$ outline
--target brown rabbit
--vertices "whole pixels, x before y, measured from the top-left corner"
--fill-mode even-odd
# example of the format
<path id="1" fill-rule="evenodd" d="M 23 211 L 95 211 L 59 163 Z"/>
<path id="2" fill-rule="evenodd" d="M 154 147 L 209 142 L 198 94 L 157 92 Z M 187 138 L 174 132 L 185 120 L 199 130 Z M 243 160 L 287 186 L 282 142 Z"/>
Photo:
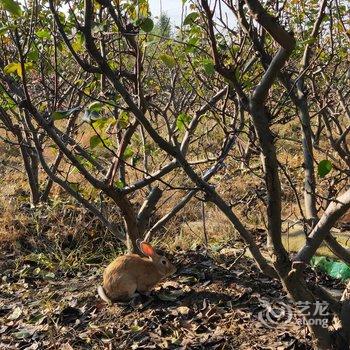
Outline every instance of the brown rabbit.
<path id="1" fill-rule="evenodd" d="M 109 304 L 113 301 L 125 301 L 132 298 L 136 291 L 142 293 L 146 293 L 160 281 L 164 278 L 174 273 L 176 269 L 174 265 L 170 263 L 166 257 L 157 254 L 154 249 L 149 243 L 143 241 L 139 243 L 140 251 L 148 257 L 141 257 L 136 254 L 128 254 L 117 258 L 106 267 L 103 276 L 103 286 L 98 286 L 98 293 L 101 298 Z"/>

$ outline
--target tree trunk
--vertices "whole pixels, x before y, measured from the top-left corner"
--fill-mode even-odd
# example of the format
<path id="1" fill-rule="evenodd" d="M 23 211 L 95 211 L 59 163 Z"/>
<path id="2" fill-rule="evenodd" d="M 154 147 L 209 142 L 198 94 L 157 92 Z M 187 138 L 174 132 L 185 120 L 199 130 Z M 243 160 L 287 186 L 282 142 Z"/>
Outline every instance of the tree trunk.
<path id="1" fill-rule="evenodd" d="M 298 87 L 298 95 L 297 106 L 299 111 L 301 122 L 302 128 L 302 143 L 304 163 L 304 200 L 305 212 L 306 218 L 311 221 L 313 227 L 317 220 L 316 198 L 315 191 L 316 186 L 315 181 L 315 176 L 313 156 L 312 131 L 311 129 L 310 118 L 305 94 L 303 90 L 305 88 L 300 80 L 297 85 Z"/>
<path id="2" fill-rule="evenodd" d="M 328 325 L 328 315 L 317 314 L 317 306 L 315 298 L 306 285 L 305 282 L 298 272 L 291 271 L 287 274 L 285 274 L 290 268 L 287 265 L 280 264 L 276 264 L 276 269 L 278 269 L 279 273 L 285 273 L 281 276 L 281 280 L 285 288 L 288 292 L 295 302 L 299 302 L 303 305 L 308 306 L 303 315 L 312 336 L 314 349 L 321 350 L 332 350 L 330 333 L 327 326 L 325 327 L 321 325 L 325 324 Z"/>
<path id="3" fill-rule="evenodd" d="M 350 281 L 349 281 L 344 291 L 341 299 L 342 303 L 342 305 L 340 319 L 341 324 L 342 328 L 342 334 L 345 339 L 348 346 L 350 345 Z"/>
<path id="4" fill-rule="evenodd" d="M 28 142 L 23 136 L 21 131 L 18 125 L 14 125 L 14 133 L 16 136 L 19 144 L 22 157 L 30 189 L 30 202 L 33 207 L 38 204 L 40 200 L 40 193 L 38 175 L 38 171 L 39 169 L 37 156 L 35 150 L 31 149 L 31 147 Z"/>
<path id="5" fill-rule="evenodd" d="M 162 191 L 158 187 L 154 187 L 150 192 L 147 198 L 144 202 L 139 211 L 137 215 L 134 207 L 130 201 L 126 196 L 117 196 L 113 193 L 110 194 L 110 198 L 111 196 L 120 209 L 125 223 L 127 240 L 126 244 L 129 252 L 140 254 L 141 253 L 137 244 L 137 240 L 143 238 L 148 227 L 147 223 L 154 210 L 157 203 L 162 195 Z"/>

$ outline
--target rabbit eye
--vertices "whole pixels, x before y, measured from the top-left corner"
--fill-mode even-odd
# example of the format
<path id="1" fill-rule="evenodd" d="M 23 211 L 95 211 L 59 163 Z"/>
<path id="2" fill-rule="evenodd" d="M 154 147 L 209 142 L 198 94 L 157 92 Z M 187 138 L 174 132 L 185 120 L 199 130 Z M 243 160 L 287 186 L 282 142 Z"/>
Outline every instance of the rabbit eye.
<path id="1" fill-rule="evenodd" d="M 164 265 L 166 265 L 166 261 L 165 260 L 161 260 L 161 263 Z"/>

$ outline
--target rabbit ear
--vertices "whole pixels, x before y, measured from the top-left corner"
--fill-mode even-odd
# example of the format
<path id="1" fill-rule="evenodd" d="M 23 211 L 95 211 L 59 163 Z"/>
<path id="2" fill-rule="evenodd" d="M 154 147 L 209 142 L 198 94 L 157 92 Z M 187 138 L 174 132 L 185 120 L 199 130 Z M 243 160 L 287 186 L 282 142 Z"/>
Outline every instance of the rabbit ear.
<path id="1" fill-rule="evenodd" d="M 155 253 L 154 248 L 148 243 L 144 241 L 143 241 L 139 243 L 140 250 L 141 250 L 144 255 L 151 257 L 155 255 Z"/>

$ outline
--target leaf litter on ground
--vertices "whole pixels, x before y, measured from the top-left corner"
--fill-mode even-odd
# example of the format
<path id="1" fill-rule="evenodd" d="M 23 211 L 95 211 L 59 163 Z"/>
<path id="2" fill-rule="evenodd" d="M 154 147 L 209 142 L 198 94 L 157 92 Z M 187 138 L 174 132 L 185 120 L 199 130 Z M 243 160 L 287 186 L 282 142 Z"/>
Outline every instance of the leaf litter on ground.
<path id="1" fill-rule="evenodd" d="M 242 257 L 228 270 L 240 252 L 233 251 L 224 255 L 216 254 L 212 257 L 208 254 L 196 250 L 188 252 L 179 251 L 175 257 L 181 264 L 176 275 L 156 287 L 149 296 L 139 295 L 129 303 L 115 303 L 110 307 L 97 297 L 96 286 L 100 284 L 103 270 L 102 265 L 98 274 L 95 269 L 87 268 L 70 277 L 57 270 L 50 279 L 45 278 L 45 273 L 36 273 L 34 265 L 23 274 L 24 262 L 14 270 L 12 265 L 2 271 L 2 281 L 0 295 L 0 349 L 103 349 L 279 349 L 311 349 L 310 340 L 304 326 L 294 322 L 286 323 L 282 320 L 270 328 L 261 323 L 257 317 L 262 308 L 262 299 L 271 304 L 282 302 L 289 305 L 289 300 L 278 282 L 267 278 L 258 271 L 249 259 Z M 324 279 L 326 284 L 330 285 L 334 284 L 334 279 Z M 317 278 L 314 271 L 310 275 L 311 280 Z M 293 315 L 295 322 L 297 316 Z"/>

